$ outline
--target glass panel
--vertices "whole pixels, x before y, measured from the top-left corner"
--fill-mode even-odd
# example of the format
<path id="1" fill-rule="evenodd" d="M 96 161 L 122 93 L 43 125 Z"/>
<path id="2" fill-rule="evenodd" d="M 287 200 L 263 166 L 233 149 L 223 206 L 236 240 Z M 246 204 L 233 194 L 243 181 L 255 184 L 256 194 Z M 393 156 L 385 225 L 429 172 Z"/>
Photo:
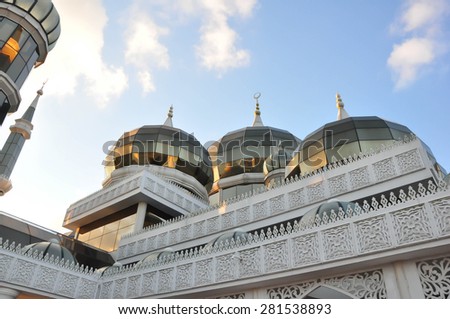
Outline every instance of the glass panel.
<path id="1" fill-rule="evenodd" d="M 389 129 L 387 128 L 368 128 L 364 129 L 357 129 L 357 132 L 359 140 L 390 140 L 392 137 Z"/>
<path id="2" fill-rule="evenodd" d="M 13 62 L 8 69 L 6 73 L 15 81 L 18 77 L 24 68 L 26 68 L 26 64 L 24 60 L 19 56 L 16 56 L 16 57 Z"/>
<path id="3" fill-rule="evenodd" d="M 31 7 L 36 1 L 34 0 L 16 0 L 15 5 L 21 8 L 26 11 L 28 11 Z"/>
<path id="4" fill-rule="evenodd" d="M 130 225 L 133 225 L 135 221 L 136 215 L 137 214 L 133 214 L 121 220 L 120 219 L 120 223 L 119 228 L 123 228 Z"/>
<path id="5" fill-rule="evenodd" d="M 103 236 L 101 239 L 100 248 L 105 250 L 107 251 L 111 251 L 114 249 L 115 245 L 116 238 L 117 236 L 117 232 L 113 232 Z"/>
<path id="6" fill-rule="evenodd" d="M 9 39 L 11 35 L 15 30 L 17 26 L 17 24 L 8 19 L 4 18 L 1 22 L 0 20 L 1 25 L 0 38 L 1 41 L 5 41 L 5 42 Z"/>
<path id="7" fill-rule="evenodd" d="M 50 15 L 41 23 L 44 29 L 47 30 L 52 30 L 56 27 L 59 22 L 59 17 L 57 11 L 58 10 L 53 9 Z"/>
<path id="8" fill-rule="evenodd" d="M 386 146 L 392 145 L 394 141 L 392 140 L 373 140 L 369 141 L 361 141 L 360 140 L 361 150 L 363 153 L 367 153 L 373 150 L 375 151 L 381 149 L 383 145 Z"/>
<path id="9" fill-rule="evenodd" d="M 91 241 L 91 239 L 99 237 L 103 235 L 104 226 L 102 226 L 100 227 L 95 229 L 90 232 L 90 236 L 89 238 Z"/>
<path id="10" fill-rule="evenodd" d="M 222 200 L 224 200 L 232 198 L 236 196 L 236 187 L 231 187 L 227 189 L 224 189 L 222 195 Z"/>
<path id="11" fill-rule="evenodd" d="M 300 165 L 300 170 L 302 174 L 313 171 L 317 169 L 326 165 L 327 163 L 327 159 L 324 151 L 322 151 L 310 157 L 306 160 L 301 162 Z"/>
<path id="12" fill-rule="evenodd" d="M 333 162 L 333 159 L 339 161 L 354 155 L 360 153 L 360 147 L 358 142 L 351 142 L 353 143 L 349 143 L 339 146 L 335 147 L 331 149 L 327 150 L 327 158 L 330 163 Z"/>
<path id="13" fill-rule="evenodd" d="M 34 16 L 36 20 L 41 21 L 48 15 L 50 11 L 53 7 L 53 5 L 51 1 L 39 1 L 38 5 L 34 6 L 30 13 Z"/>
<path id="14" fill-rule="evenodd" d="M 117 230 L 119 226 L 119 222 L 121 221 L 118 221 L 111 223 L 104 226 L 104 232 L 105 234 L 109 233 L 113 231 L 117 231 Z"/>

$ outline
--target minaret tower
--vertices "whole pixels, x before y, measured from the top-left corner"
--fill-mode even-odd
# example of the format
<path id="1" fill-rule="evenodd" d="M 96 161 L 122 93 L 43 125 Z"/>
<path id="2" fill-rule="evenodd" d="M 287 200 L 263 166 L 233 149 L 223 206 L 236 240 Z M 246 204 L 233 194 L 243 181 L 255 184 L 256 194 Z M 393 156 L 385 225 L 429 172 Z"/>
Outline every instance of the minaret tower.
<path id="1" fill-rule="evenodd" d="M 33 127 L 32 123 L 32 119 L 40 97 L 43 95 L 43 87 L 38 90 L 35 98 L 22 117 L 16 120 L 16 123 L 9 128 L 11 132 L 3 148 L 0 152 L 0 196 L 2 196 L 9 191 L 12 187 L 11 181 L 9 179 L 26 139 L 30 138 Z"/>

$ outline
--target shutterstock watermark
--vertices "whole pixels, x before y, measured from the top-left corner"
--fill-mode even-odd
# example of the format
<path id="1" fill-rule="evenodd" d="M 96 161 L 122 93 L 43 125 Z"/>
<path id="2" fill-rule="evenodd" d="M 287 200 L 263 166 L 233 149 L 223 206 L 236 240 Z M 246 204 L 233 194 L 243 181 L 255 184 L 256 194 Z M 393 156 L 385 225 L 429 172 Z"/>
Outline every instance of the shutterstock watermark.
<path id="1" fill-rule="evenodd" d="M 326 157 L 317 155 L 324 150 L 333 155 L 336 161 L 344 160 L 343 147 L 350 141 L 346 139 L 335 140 L 333 130 L 329 130 L 319 139 L 308 139 L 302 142 L 299 150 L 297 141 L 274 139 L 269 131 L 260 137 L 248 137 L 244 139 L 233 139 L 226 141 L 210 141 L 204 144 L 209 146 L 208 151 L 196 140 L 184 138 L 178 133 L 174 133 L 171 138 L 152 140 L 132 139 L 128 136 L 117 141 L 108 141 L 103 144 L 103 150 L 107 158 L 101 163 L 105 166 L 113 166 L 120 167 L 131 164 L 148 165 L 153 164 L 162 166 L 175 159 L 177 167 L 198 166 L 219 166 L 227 163 L 231 166 L 239 166 L 243 167 L 250 166 L 257 167 L 268 157 L 281 149 L 287 159 L 299 156 L 299 161 L 310 167 L 320 167 L 326 164 Z M 280 158 L 275 156 L 272 163 L 276 165 Z"/>

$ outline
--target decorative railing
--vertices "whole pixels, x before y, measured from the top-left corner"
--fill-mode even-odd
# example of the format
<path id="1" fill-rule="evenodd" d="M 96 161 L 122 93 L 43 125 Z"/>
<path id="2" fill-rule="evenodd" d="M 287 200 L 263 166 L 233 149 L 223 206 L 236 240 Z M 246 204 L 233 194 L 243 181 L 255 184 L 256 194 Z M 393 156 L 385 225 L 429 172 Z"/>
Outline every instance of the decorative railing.
<path id="1" fill-rule="evenodd" d="M 170 201 L 174 204 L 188 211 L 197 211 L 201 208 L 210 205 L 198 196 L 189 192 L 175 183 L 166 179 L 158 173 L 153 171 L 149 168 L 117 183 L 113 185 L 100 190 L 76 202 L 69 207 L 66 214 L 65 221 L 72 219 L 90 210 L 100 206 L 123 195 L 140 189 L 144 189 L 154 193 Z"/>
<path id="2" fill-rule="evenodd" d="M 433 185 L 424 191 L 424 186 L 419 186 L 420 192 L 411 189 L 402 196 L 393 195 L 385 202 L 353 209 L 352 211 L 324 214 L 328 219 L 316 220 L 313 224 L 301 226 L 300 222 L 282 224 L 278 227 L 258 232 L 247 236 L 221 242 L 209 250 L 196 248 L 181 251 L 152 262 L 141 263 L 137 266 L 122 267 L 103 275 L 100 295 L 102 298 L 158 296 L 175 292 L 182 294 L 184 290 L 203 286 L 229 282 L 235 284 L 240 280 L 256 277 L 263 282 L 265 277 L 274 273 L 295 271 L 299 273 L 332 267 L 334 262 L 360 257 L 370 260 L 379 258 L 377 254 L 396 256 L 396 248 L 402 248 L 402 252 L 413 251 L 427 251 L 427 243 L 439 244 L 438 240 L 450 237 L 450 192 Z"/>
<path id="3" fill-rule="evenodd" d="M 217 284 L 239 285 L 241 281 L 256 277 L 264 286 L 264 280 L 275 274 L 288 277 L 293 271 L 298 274 L 334 267 L 343 263 L 352 264 L 352 259 L 357 257 L 360 263 L 365 260 L 371 265 L 380 255 L 396 257 L 399 248 L 404 253 L 413 252 L 419 259 L 421 250 L 426 255 L 431 242 L 435 248 L 442 245 L 444 252 L 450 236 L 450 191 L 430 183 L 427 188 L 423 185 L 393 194 L 388 198 L 337 212 L 327 212 L 322 219 L 316 219 L 314 223 L 302 225 L 301 221 L 288 222 L 241 237 L 221 242 L 210 249 L 190 249 L 181 251 L 156 261 L 142 263 L 138 266 L 112 267 L 102 274 L 92 269 L 49 256 L 44 256 L 34 251 L 25 253 L 21 246 L 0 241 L 0 282 L 5 282 L 17 288 L 23 287 L 38 294 L 66 298 L 123 298 L 156 297 L 171 294 L 182 295 L 192 289 L 212 287 Z M 425 298 L 448 296 L 449 266 L 448 258 L 418 261 L 417 268 Z M 362 298 L 386 298 L 386 290 L 379 270 L 373 269 L 347 276 L 325 278 L 321 284 L 338 287 L 351 280 L 354 284 L 348 292 Z M 266 289 L 269 298 L 287 297 L 285 287 Z M 368 290 L 361 289 L 360 284 L 366 281 L 373 282 L 375 277 L 377 285 Z M 319 284 L 314 276 L 311 287 L 299 291 L 300 297 Z"/>
<path id="4" fill-rule="evenodd" d="M 425 165 L 418 148 L 421 141 L 414 139 L 413 140 L 396 144 L 398 152 L 387 157 L 385 153 L 381 156 L 374 157 L 382 152 L 364 155 L 360 158 L 355 160 L 357 165 L 351 170 L 344 164 L 332 164 L 333 168 L 323 170 L 307 177 L 293 178 L 274 188 L 262 191 L 262 195 L 256 192 L 250 197 L 239 197 L 239 201 L 229 201 L 223 206 L 218 206 L 206 208 L 186 216 L 181 216 L 166 222 L 151 226 L 140 231 L 123 236 L 117 255 L 118 259 L 162 248 L 209 234 L 217 233 L 245 225 L 258 220 L 323 201 L 329 198 L 338 196 L 409 173 L 423 169 Z M 384 152 L 394 149 L 394 145 L 389 148 L 383 149 Z M 397 194 L 402 198 L 403 194 Z"/>
<path id="5" fill-rule="evenodd" d="M 91 299 L 96 297 L 99 275 L 94 269 L 48 255 L 29 250 L 25 253 L 21 246 L 7 240 L 3 241 L 0 237 L 0 282 L 5 282 L 17 286 L 18 288 L 23 287 L 28 291 L 32 290 L 36 294 L 41 294 L 45 296 L 51 296 L 59 298 L 86 298 Z"/>

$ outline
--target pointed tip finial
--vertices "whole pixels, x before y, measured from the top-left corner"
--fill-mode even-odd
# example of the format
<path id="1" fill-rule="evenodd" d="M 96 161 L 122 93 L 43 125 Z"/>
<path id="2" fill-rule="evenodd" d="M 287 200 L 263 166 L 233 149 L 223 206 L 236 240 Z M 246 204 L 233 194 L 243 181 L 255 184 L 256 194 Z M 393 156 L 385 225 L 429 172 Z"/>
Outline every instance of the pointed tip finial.
<path id="1" fill-rule="evenodd" d="M 342 100 L 341 96 L 338 91 L 336 94 L 336 106 L 339 110 L 339 108 L 344 108 L 344 104 Z"/>
<path id="2" fill-rule="evenodd" d="M 261 93 L 258 92 L 254 94 L 253 98 L 254 98 L 256 102 L 255 113 L 254 111 L 255 116 L 254 123 L 253 121 L 253 126 L 264 126 L 261 117 L 261 113 L 259 105 L 259 98 L 261 97 Z"/>
<path id="3" fill-rule="evenodd" d="M 171 105 L 168 112 L 166 121 L 165 122 L 163 125 L 173 127 L 172 119 L 173 117 L 173 105 Z"/>
<path id="4" fill-rule="evenodd" d="M 342 100 L 341 96 L 338 91 L 336 94 L 336 106 L 338 109 L 338 111 L 337 120 L 341 120 L 350 117 L 344 108 L 344 104 Z"/>
<path id="5" fill-rule="evenodd" d="M 37 91 L 37 94 L 41 96 L 43 95 L 43 89 L 48 81 L 48 79 L 44 81 L 41 88 Z"/>

